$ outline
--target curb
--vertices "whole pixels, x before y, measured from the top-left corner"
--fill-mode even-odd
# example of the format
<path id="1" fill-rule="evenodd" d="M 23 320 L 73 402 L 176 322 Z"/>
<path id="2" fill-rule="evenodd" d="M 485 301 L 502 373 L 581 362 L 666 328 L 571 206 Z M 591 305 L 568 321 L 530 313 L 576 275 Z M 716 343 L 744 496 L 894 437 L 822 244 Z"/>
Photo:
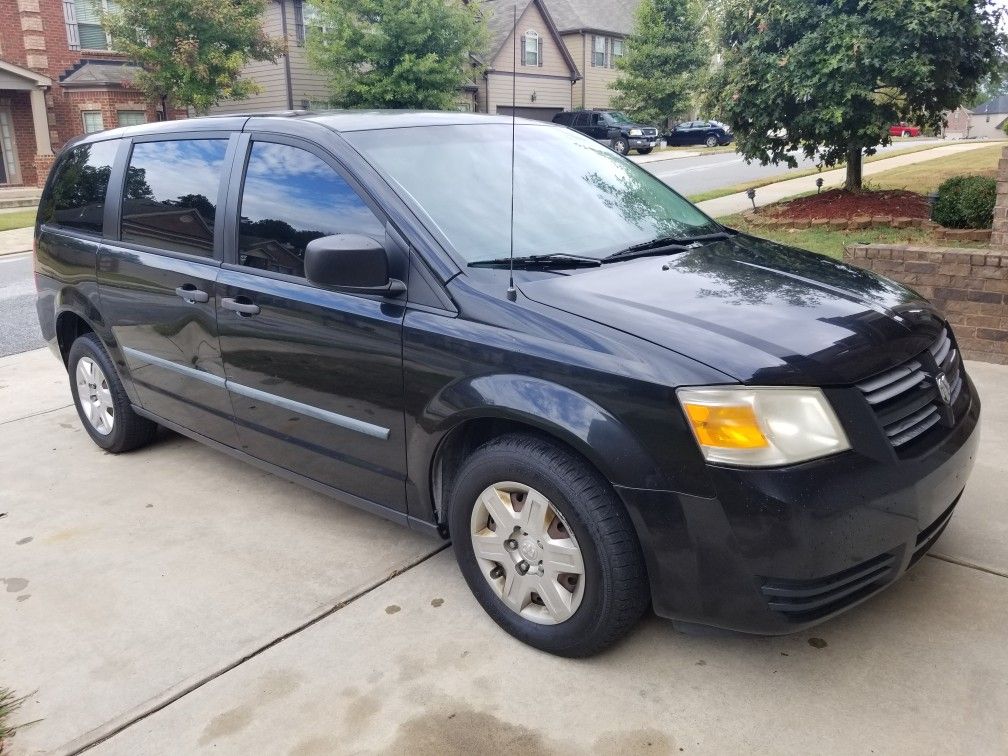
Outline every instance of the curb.
<path id="1" fill-rule="evenodd" d="M 0 258 L 22 254 L 30 253 L 34 250 L 30 247 L 25 249 L 0 250 Z"/>

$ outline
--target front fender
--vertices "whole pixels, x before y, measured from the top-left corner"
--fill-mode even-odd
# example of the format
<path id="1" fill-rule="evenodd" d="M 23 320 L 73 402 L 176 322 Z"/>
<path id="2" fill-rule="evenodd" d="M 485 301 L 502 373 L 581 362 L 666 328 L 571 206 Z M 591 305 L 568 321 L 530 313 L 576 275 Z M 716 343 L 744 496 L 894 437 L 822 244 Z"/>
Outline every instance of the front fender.
<path id="1" fill-rule="evenodd" d="M 628 428 L 609 412 L 588 398 L 564 386 L 542 379 L 516 374 L 496 374 L 464 378 L 447 386 L 430 400 L 414 425 L 408 443 L 409 475 L 425 499 L 431 490 L 431 468 L 440 444 L 451 431 L 471 420 L 493 419 L 508 420 L 535 428 L 567 444 L 583 455 L 613 484 L 637 487 L 661 488 L 665 482 L 662 472 Z"/>

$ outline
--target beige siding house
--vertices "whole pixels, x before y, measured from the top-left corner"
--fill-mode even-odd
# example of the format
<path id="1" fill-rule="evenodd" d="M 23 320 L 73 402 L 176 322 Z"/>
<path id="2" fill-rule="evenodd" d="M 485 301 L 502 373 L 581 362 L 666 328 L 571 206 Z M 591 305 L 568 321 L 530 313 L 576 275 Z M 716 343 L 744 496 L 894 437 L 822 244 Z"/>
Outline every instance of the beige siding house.
<path id="1" fill-rule="evenodd" d="M 556 113 L 573 108 L 572 91 L 579 77 L 576 64 L 559 34 L 542 0 L 526 0 L 517 4 L 517 23 L 514 0 L 486 0 L 480 4 L 486 18 L 489 34 L 488 52 L 484 58 L 473 56 L 474 79 L 477 83 L 476 111 L 509 115 L 513 111 L 518 116 L 549 121 Z"/>
<path id="2" fill-rule="evenodd" d="M 271 0 L 263 22 L 264 28 L 269 37 L 287 39 L 287 53 L 279 57 L 275 63 L 251 63 L 244 69 L 242 77 L 256 81 L 262 89 L 261 93 L 240 101 L 227 101 L 209 110 L 215 114 L 293 109 L 323 108 L 328 101 L 329 95 L 325 77 L 310 68 L 304 44 L 304 5 L 302 0 Z"/>

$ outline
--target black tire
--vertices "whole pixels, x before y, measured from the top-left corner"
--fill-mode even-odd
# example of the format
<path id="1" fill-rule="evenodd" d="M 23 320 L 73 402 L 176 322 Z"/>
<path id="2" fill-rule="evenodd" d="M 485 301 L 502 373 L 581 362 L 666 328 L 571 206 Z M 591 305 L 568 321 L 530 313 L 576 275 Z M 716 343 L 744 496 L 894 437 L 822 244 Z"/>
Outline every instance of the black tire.
<path id="1" fill-rule="evenodd" d="M 907 138 L 912 136 L 911 132 L 908 130 L 904 130 L 901 135 L 902 137 Z"/>
<path id="2" fill-rule="evenodd" d="M 641 155 L 646 155 L 651 153 L 653 149 L 654 148 L 640 148 L 636 151 Z"/>
<path id="3" fill-rule="evenodd" d="M 650 598 L 645 567 L 640 545 L 627 512 L 606 480 L 579 456 L 565 448 L 535 435 L 509 434 L 486 443 L 465 460 L 455 478 L 450 497 L 449 527 L 459 568 L 477 600 L 494 621 L 514 637 L 531 646 L 560 656 L 577 657 L 592 655 L 615 642 L 634 626 L 648 607 Z M 538 624 L 512 610 L 491 587 L 475 558 L 471 535 L 471 519 L 478 497 L 487 487 L 506 480 L 532 487 L 551 500 L 576 539 L 584 561 L 584 582 L 582 601 L 569 619 L 553 625 Z"/>
<path id="4" fill-rule="evenodd" d="M 627 155 L 630 149 L 628 141 L 622 137 L 618 137 L 613 142 L 613 150 L 622 155 Z"/>
<path id="5" fill-rule="evenodd" d="M 74 403 L 83 426 L 96 445 L 109 452 L 116 454 L 134 449 L 149 443 L 157 433 L 157 424 L 136 414 L 133 410 L 117 372 L 101 342 L 95 334 L 89 333 L 77 338 L 72 344 L 68 358 L 68 370 Z M 83 408 L 76 378 L 78 363 L 85 357 L 90 358 L 101 369 L 112 401 L 114 421 L 110 432 L 104 434 L 98 431 L 88 418 Z"/>
<path id="6" fill-rule="evenodd" d="M 718 139 L 715 135 L 711 135 L 706 138 L 705 143 L 706 146 L 712 148 L 718 146 Z"/>

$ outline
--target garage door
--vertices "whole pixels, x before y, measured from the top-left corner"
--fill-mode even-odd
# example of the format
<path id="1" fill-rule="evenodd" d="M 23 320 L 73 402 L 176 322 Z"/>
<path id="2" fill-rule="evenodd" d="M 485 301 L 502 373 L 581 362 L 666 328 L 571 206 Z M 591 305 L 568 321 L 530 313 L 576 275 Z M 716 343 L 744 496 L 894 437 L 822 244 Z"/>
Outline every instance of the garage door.
<path id="1" fill-rule="evenodd" d="M 562 108 L 534 107 L 525 107 L 497 106 L 497 114 L 502 115 L 511 115 L 513 110 L 515 116 L 530 119 L 544 121 L 552 121 L 553 116 L 563 111 Z"/>

